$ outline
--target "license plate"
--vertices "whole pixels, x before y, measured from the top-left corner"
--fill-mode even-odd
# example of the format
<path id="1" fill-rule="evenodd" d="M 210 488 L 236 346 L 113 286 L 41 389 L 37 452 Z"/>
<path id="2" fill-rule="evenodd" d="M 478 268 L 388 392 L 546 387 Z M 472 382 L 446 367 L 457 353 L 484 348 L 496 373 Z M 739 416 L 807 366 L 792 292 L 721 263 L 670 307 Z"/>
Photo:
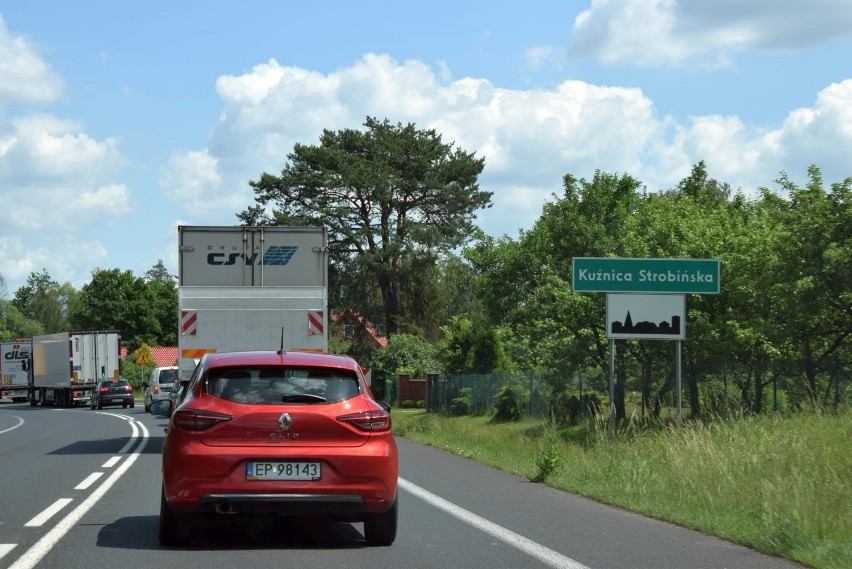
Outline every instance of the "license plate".
<path id="1" fill-rule="evenodd" d="M 280 480 L 313 481 L 321 479 L 321 462 L 248 462 L 246 470 L 246 480 Z"/>
<path id="2" fill-rule="evenodd" d="M 123 403 L 124 400 L 120 398 L 117 398 L 112 400 L 113 403 Z"/>

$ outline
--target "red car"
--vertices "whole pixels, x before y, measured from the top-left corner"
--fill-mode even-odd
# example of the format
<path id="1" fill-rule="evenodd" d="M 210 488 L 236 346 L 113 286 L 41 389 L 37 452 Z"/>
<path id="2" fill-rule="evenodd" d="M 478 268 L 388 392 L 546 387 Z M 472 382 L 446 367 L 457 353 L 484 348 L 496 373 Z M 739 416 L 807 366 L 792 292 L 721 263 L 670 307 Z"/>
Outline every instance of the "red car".
<path id="1" fill-rule="evenodd" d="M 268 514 L 289 517 L 316 517 L 338 521 L 363 522 L 367 544 L 388 546 L 396 539 L 398 508 L 397 498 L 398 456 L 391 428 L 390 407 L 374 400 L 357 363 L 349 357 L 314 353 L 268 351 L 206 354 L 201 360 L 177 409 L 170 400 L 153 402 L 151 413 L 170 417 L 162 455 L 163 480 L 159 532 L 160 543 L 179 546 L 187 541 L 191 529 L 211 517 L 254 516 Z"/>

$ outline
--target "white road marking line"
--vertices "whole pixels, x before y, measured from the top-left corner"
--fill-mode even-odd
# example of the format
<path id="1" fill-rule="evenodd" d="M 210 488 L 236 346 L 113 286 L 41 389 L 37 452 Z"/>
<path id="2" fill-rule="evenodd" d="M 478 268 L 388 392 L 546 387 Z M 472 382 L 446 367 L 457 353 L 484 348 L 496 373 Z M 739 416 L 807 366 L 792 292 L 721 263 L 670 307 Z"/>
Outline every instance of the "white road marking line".
<path id="1" fill-rule="evenodd" d="M 7 554 L 15 548 L 17 544 L 0 544 L 0 559 L 1 559 Z"/>
<path id="2" fill-rule="evenodd" d="M 106 462 L 102 465 L 102 468 L 112 468 L 116 463 L 120 461 L 122 457 L 120 456 L 116 456 L 111 458 Z"/>
<path id="3" fill-rule="evenodd" d="M 40 527 L 63 508 L 74 500 L 68 498 L 61 498 L 25 524 L 25 527 Z"/>
<path id="4" fill-rule="evenodd" d="M 118 454 L 122 455 L 126 453 L 132 446 L 136 442 L 135 440 L 138 436 L 139 432 L 137 428 L 137 424 L 136 421 L 130 421 L 130 425 L 132 429 L 131 437 L 122 449 L 119 450 Z M 147 440 L 147 428 L 142 427 L 145 431 L 145 437 Z"/>
<path id="5" fill-rule="evenodd" d="M 398 483 L 401 488 L 432 505 L 467 523 L 550 566 L 559 569 L 589 569 L 588 567 L 572 559 L 524 537 L 452 503 L 400 477 Z"/>
<path id="6" fill-rule="evenodd" d="M 8 432 L 17 428 L 24 424 L 24 419 L 20 417 L 13 415 L 7 415 L 14 418 L 18 420 L 18 423 L 13 426 L 0 431 L 0 435 L 1 434 Z"/>
<path id="7" fill-rule="evenodd" d="M 99 486 L 80 504 L 11 565 L 8 569 L 32 569 L 80 520 L 109 490 L 125 473 L 135 462 L 143 451 L 148 441 L 149 435 L 147 428 L 140 423 L 142 438 L 134 452 Z M 137 431 L 134 426 L 134 436 Z"/>
<path id="8" fill-rule="evenodd" d="M 103 472 L 94 472 L 85 479 L 74 488 L 76 490 L 84 490 L 88 488 L 102 476 L 103 476 Z"/>

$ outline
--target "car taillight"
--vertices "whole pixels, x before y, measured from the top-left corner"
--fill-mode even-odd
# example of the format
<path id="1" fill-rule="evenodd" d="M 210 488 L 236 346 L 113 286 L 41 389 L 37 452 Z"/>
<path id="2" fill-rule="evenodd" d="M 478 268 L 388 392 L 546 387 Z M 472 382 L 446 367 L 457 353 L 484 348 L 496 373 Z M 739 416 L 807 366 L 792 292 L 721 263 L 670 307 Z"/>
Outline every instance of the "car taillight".
<path id="1" fill-rule="evenodd" d="M 133 387 L 129 385 L 128 385 L 124 387 L 125 391 L 130 392 L 134 391 L 133 390 Z"/>
<path id="2" fill-rule="evenodd" d="M 363 431 L 377 432 L 390 430 L 391 426 L 390 414 L 385 411 L 381 410 L 375 410 L 371 411 L 366 411 L 338 416 L 336 420 L 350 424 Z"/>
<path id="3" fill-rule="evenodd" d="M 99 391 L 101 393 L 107 393 L 109 392 L 109 388 L 103 387 L 105 388 L 100 388 Z"/>
<path id="4" fill-rule="evenodd" d="M 159 394 L 159 386 L 157 385 L 156 384 L 153 388 L 153 394 L 155 395 Z"/>
<path id="5" fill-rule="evenodd" d="M 206 411 L 191 409 L 179 409 L 172 415 L 172 425 L 175 429 L 193 431 L 203 431 L 208 429 L 219 423 L 230 421 L 233 417 L 229 415 Z"/>

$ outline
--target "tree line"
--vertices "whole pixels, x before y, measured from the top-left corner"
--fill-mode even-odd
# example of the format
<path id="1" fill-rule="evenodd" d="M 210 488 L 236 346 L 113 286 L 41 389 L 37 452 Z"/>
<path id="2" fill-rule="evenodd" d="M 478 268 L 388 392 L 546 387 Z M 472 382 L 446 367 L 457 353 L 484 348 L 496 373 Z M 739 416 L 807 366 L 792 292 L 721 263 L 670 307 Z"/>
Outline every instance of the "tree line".
<path id="1" fill-rule="evenodd" d="M 731 406 L 759 412 L 767 408 L 767 390 L 771 387 L 776 405 L 779 389 L 788 405 L 836 401 L 848 379 L 852 342 L 852 219 L 849 202 L 852 177 L 826 188 L 817 167 L 809 168 L 807 185 L 799 187 L 782 172 L 775 191 L 765 187 L 752 199 L 709 177 L 702 161 L 673 189 L 651 193 L 631 176 L 597 172 L 590 182 L 565 175 L 562 194 L 544 207 L 541 218 L 517 239 L 485 239 L 464 252 L 478 275 L 478 294 L 488 308 L 488 322 L 511 329 L 513 360 L 525 368 L 556 367 L 568 372 L 609 369 L 605 323 L 605 295 L 572 293 L 571 257 L 715 258 L 721 261 L 721 294 L 688 296 L 682 371 L 693 416 Z M 628 390 L 640 393 L 643 407 L 656 414 L 674 387 L 672 343 L 620 339 L 617 352 L 615 404 L 618 418 L 626 418 L 625 397 Z"/>
<path id="2" fill-rule="evenodd" d="M 266 173 L 251 183 L 257 203 L 237 216 L 246 224 L 328 225 L 331 236 L 332 309 L 354 308 L 372 322 L 383 322 L 390 339 L 389 348 L 373 356 L 375 366 L 393 372 L 402 368 L 453 373 L 528 370 L 553 372 L 555 393 L 570 378 L 581 374 L 602 391 L 608 370 L 608 343 L 605 330 L 605 295 L 573 293 L 571 283 L 572 257 L 707 258 L 721 261 L 721 294 L 689 295 L 682 367 L 692 416 L 733 407 L 761 413 L 767 406 L 767 392 L 771 387 L 772 405 L 792 406 L 840 400 L 847 382 L 852 350 L 852 224 L 849 202 L 852 177 L 826 186 L 816 165 L 809 168 L 806 185 L 799 187 L 784 173 L 752 198 L 709 176 L 705 162 L 699 162 L 675 187 L 651 191 L 629 174 L 597 172 L 590 181 L 565 174 L 560 193 L 554 193 L 531 230 L 520 230 L 518 238 L 485 236 L 474 224 L 476 211 L 490 206 L 492 194 L 477 185 L 485 160 L 443 141 L 437 131 L 367 118 L 363 130 L 324 131 L 317 145 L 296 144 L 279 176 Z M 643 410 L 657 415 L 674 388 L 673 346 L 666 342 L 619 340 L 615 405 L 618 418 L 627 418 L 627 393 L 638 393 Z"/>
<path id="3" fill-rule="evenodd" d="M 132 271 L 116 269 L 96 269 L 92 271 L 91 280 L 78 291 L 68 282 L 61 284 L 52 278 L 46 269 L 38 273 L 31 273 L 25 284 L 18 289 L 10 300 L 4 278 L 0 274 L 0 339 L 26 338 L 46 334 L 75 331 L 94 331 L 117 330 L 122 333 L 122 344 L 132 351 L 145 344 L 155 346 L 176 346 L 178 321 L 176 282 L 160 260 L 143 277 L 135 276 Z"/>
<path id="4" fill-rule="evenodd" d="M 590 181 L 566 174 L 533 226 L 514 237 L 487 237 L 476 225 L 476 212 L 491 206 L 492 193 L 478 186 L 485 160 L 444 141 L 438 131 L 367 117 L 362 129 L 324 130 L 317 145 L 296 144 L 279 175 L 264 173 L 251 184 L 256 204 L 235 215 L 244 225 L 322 225 L 329 228 L 329 309 L 339 314 L 353 310 L 389 338 L 388 348 L 374 352 L 361 342 L 332 339 L 332 350 L 353 355 L 365 366 L 390 372 L 488 373 L 533 370 L 551 378 L 554 397 L 577 377 L 588 387 L 605 392 L 609 366 L 604 295 L 572 292 L 571 260 L 575 257 L 702 258 L 721 260 L 721 294 L 688 296 L 682 371 L 692 416 L 734 408 L 760 412 L 772 406 L 791 407 L 847 400 L 852 344 L 852 220 L 849 203 L 852 178 L 826 185 L 817 166 L 809 167 L 806 185 L 799 187 L 784 173 L 751 197 L 710 176 L 704 161 L 694 165 L 689 175 L 671 188 L 650 190 L 629 174 L 597 171 Z M 10 301 L 0 300 L 0 335 L 25 336 L 67 329 L 119 329 L 128 345 L 176 345 L 177 307 L 175 280 L 159 262 L 143 278 L 117 269 L 97 269 L 81 291 L 54 282 L 46 272 L 34 273 Z M 658 415 L 675 388 L 673 346 L 671 342 L 618 340 L 615 406 L 618 418 L 627 418 L 629 398 L 637 396 L 644 412 Z"/>

